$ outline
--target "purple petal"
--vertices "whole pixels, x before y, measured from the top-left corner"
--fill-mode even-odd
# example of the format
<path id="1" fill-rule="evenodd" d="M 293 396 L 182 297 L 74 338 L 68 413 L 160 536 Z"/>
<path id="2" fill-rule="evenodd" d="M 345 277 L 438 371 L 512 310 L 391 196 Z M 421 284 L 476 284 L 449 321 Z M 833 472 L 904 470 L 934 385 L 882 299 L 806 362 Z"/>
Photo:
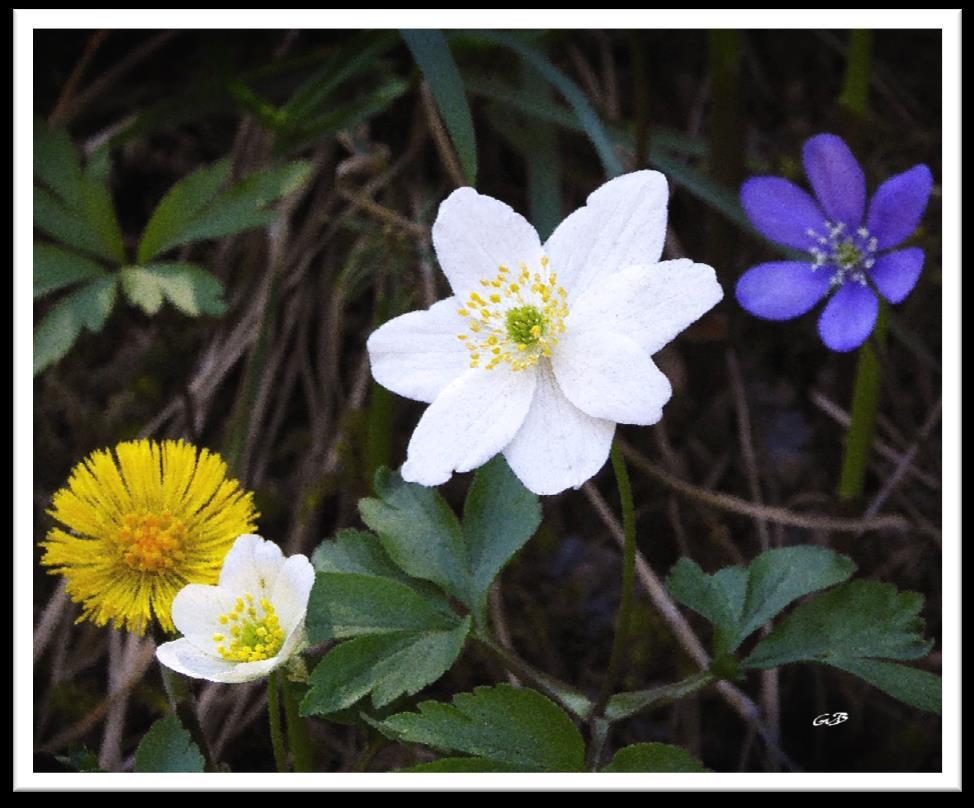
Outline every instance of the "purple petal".
<path id="1" fill-rule="evenodd" d="M 878 291 L 890 302 L 896 304 L 902 302 L 916 284 L 922 269 L 924 260 L 924 252 L 921 248 L 914 247 L 888 253 L 879 257 L 869 274 Z"/>
<path id="2" fill-rule="evenodd" d="M 916 229 L 927 205 L 933 181 L 929 167 L 921 164 L 887 180 L 878 188 L 871 201 L 866 225 L 871 235 L 878 239 L 878 249 L 894 247 L 911 236 Z"/>
<path id="3" fill-rule="evenodd" d="M 810 195 L 789 181 L 778 177 L 755 177 L 746 181 L 741 188 L 741 202 L 750 220 L 757 230 L 770 240 L 797 249 L 806 250 L 813 244 L 807 231 L 811 229 L 820 231 L 826 218 L 816 202 Z"/>
<path id="4" fill-rule="evenodd" d="M 739 280 L 736 287 L 736 297 L 741 306 L 755 316 L 770 320 L 788 320 L 804 314 L 816 305 L 826 294 L 830 287 L 830 272 L 828 266 L 813 270 L 810 263 L 784 261 L 760 264 L 748 270 Z"/>
<path id="5" fill-rule="evenodd" d="M 858 228 L 862 221 L 865 210 L 866 196 L 865 176 L 858 162 L 845 142 L 836 135 L 822 134 L 807 140 L 803 148 L 803 161 L 805 170 L 817 198 L 830 220 L 844 223 L 850 230 Z"/>
<path id="6" fill-rule="evenodd" d="M 836 352 L 846 352 L 859 347 L 867 338 L 872 331 L 878 314 L 878 299 L 872 289 L 855 281 L 847 281 L 828 302 L 819 318 L 818 327 L 819 333 L 825 345 Z"/>

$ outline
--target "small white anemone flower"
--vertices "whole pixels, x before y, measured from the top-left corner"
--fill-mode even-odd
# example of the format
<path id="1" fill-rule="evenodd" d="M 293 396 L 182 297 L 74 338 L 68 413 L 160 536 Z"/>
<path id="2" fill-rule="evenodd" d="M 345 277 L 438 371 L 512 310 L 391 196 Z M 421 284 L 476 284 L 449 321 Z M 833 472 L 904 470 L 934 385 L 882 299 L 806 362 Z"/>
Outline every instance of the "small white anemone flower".
<path id="1" fill-rule="evenodd" d="M 658 422 L 673 389 L 650 357 L 721 300 L 723 293 L 712 268 L 686 259 L 660 261 L 665 240 L 668 193 L 666 177 L 655 171 L 637 171 L 611 180 L 589 195 L 586 205 L 566 218 L 543 246 L 534 228 L 508 205 L 468 187 L 457 189 L 441 205 L 431 233 L 436 254 L 454 294 L 427 309 L 404 314 L 382 325 L 367 340 L 372 371 L 377 383 L 403 396 L 430 404 L 413 433 L 401 473 L 405 480 L 431 486 L 442 484 L 455 472 L 474 470 L 500 451 L 526 488 L 546 496 L 580 485 L 597 473 L 609 456 L 616 423 L 648 425 Z"/>
<path id="2" fill-rule="evenodd" d="M 304 643 L 304 623 L 311 589 L 314 582 L 314 570 L 306 556 L 298 554 L 285 559 L 278 545 L 255 534 L 239 536 L 225 558 L 217 586 L 190 584 L 178 592 L 172 604 L 172 619 L 182 638 L 162 644 L 156 651 L 159 661 L 173 670 L 188 676 L 218 682 L 244 682 L 264 677 L 300 650 Z"/>

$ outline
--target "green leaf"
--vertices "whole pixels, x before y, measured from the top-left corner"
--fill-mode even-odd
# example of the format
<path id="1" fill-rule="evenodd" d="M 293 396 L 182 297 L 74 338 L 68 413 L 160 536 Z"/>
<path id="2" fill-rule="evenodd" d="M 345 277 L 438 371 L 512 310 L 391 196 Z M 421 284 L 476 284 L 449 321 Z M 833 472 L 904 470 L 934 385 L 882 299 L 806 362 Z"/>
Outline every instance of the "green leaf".
<path id="1" fill-rule="evenodd" d="M 37 298 L 83 281 L 105 276 L 104 267 L 94 261 L 73 251 L 51 244 L 35 241 L 33 259 L 33 297 Z"/>
<path id="2" fill-rule="evenodd" d="M 184 228 L 178 236 L 178 244 L 221 237 L 269 224 L 277 218 L 277 212 L 266 208 L 270 203 L 295 191 L 305 183 L 311 174 L 312 164 L 305 161 L 299 161 L 272 168 L 249 175 L 219 196 Z"/>
<path id="3" fill-rule="evenodd" d="M 81 184 L 79 200 L 76 207 L 69 207 L 52 193 L 40 187 L 34 187 L 34 225 L 50 236 L 67 245 L 119 264 L 125 261 L 121 232 L 107 187 L 85 178 Z"/>
<path id="4" fill-rule="evenodd" d="M 204 760 L 188 731 L 184 729 L 175 715 L 170 715 L 155 722 L 139 744 L 135 757 L 135 771 L 140 773 L 149 772 L 204 772 Z"/>
<path id="5" fill-rule="evenodd" d="M 464 508 L 463 532 L 466 542 L 472 581 L 472 595 L 477 609 L 482 609 L 492 582 L 512 556 L 527 542 L 537 529 L 541 521 L 541 508 L 538 497 L 525 488 L 509 468 L 503 456 L 499 455 L 478 470 L 468 493 Z"/>
<path id="6" fill-rule="evenodd" d="M 795 546 L 769 550 L 758 556 L 748 568 L 748 587 L 742 611 L 738 637 L 738 643 L 758 629 L 794 601 L 810 593 L 830 587 L 845 581 L 855 572 L 856 566 L 850 559 L 824 547 L 810 546 Z"/>
<path id="7" fill-rule="evenodd" d="M 105 143 L 97 148 L 89 157 L 86 165 L 83 170 L 84 175 L 87 180 L 107 187 L 110 178 L 111 164 L 111 147 L 109 143 Z"/>
<path id="8" fill-rule="evenodd" d="M 499 772 L 525 772 L 530 771 L 521 767 L 505 764 L 485 758 L 473 757 L 445 757 L 430 762 L 399 770 L 408 773 L 476 773 Z"/>
<path id="9" fill-rule="evenodd" d="M 81 251 L 112 260 L 113 255 L 107 255 L 99 238 L 87 222 L 82 212 L 74 208 L 69 208 L 52 193 L 43 188 L 34 186 L 34 223 L 36 227 L 49 236 L 64 244 Z"/>
<path id="10" fill-rule="evenodd" d="M 375 707 L 380 707 L 403 695 L 412 695 L 438 679 L 450 668 L 462 650 L 470 625 L 469 616 L 450 630 L 405 632 L 361 636 L 339 644 L 324 657 L 311 674 L 309 690 L 301 704 L 301 715 L 325 715 L 346 709 L 369 693 Z"/>
<path id="11" fill-rule="evenodd" d="M 684 749 L 678 746 L 661 743 L 641 743 L 619 749 L 612 760 L 602 771 L 619 773 L 626 772 L 681 772 L 696 773 L 710 771 Z"/>
<path id="12" fill-rule="evenodd" d="M 77 206 L 81 196 L 82 172 L 77 153 L 67 133 L 62 129 L 50 129 L 42 118 L 35 116 L 33 135 L 33 166 L 34 174 L 69 207 Z"/>
<path id="13" fill-rule="evenodd" d="M 814 546 L 797 546 L 769 550 L 757 557 L 747 569 L 728 567 L 711 576 L 706 575 L 696 563 L 683 558 L 673 567 L 666 586 L 676 599 L 708 619 L 715 626 L 714 649 L 718 656 L 734 651 L 744 639 L 771 619 L 793 601 L 812 592 L 832 586 L 848 579 L 856 568 L 851 560 L 828 549 Z"/>
<path id="14" fill-rule="evenodd" d="M 374 486 L 379 498 L 359 500 L 359 510 L 364 522 L 377 533 L 387 554 L 402 570 L 415 577 L 435 583 L 468 606 L 472 606 L 469 590 L 467 553 L 460 524 L 456 516 L 436 489 L 405 482 L 398 475 L 381 468 L 376 474 Z"/>
<path id="15" fill-rule="evenodd" d="M 714 640 L 715 654 L 720 655 L 727 652 L 734 646 L 744 600 L 746 596 L 747 571 L 738 567 L 726 568 L 711 576 L 707 575 L 695 562 L 687 558 L 681 558 L 672 569 L 666 581 L 667 589 L 679 602 L 699 613 L 714 625 L 715 631 Z"/>
<path id="16" fill-rule="evenodd" d="M 351 529 L 344 529 L 337 534 L 334 540 L 323 541 L 313 553 L 311 559 L 313 565 L 318 572 L 353 573 L 395 579 L 405 583 L 412 580 L 394 564 L 384 550 L 380 541 L 376 535 L 370 532 Z"/>
<path id="17" fill-rule="evenodd" d="M 106 185 L 86 177 L 82 184 L 81 199 L 81 210 L 85 220 L 97 239 L 100 246 L 100 254 L 117 264 L 123 264 L 126 259 L 121 230 L 109 189 Z"/>
<path id="18" fill-rule="evenodd" d="M 72 293 L 69 299 L 73 300 L 73 305 L 82 326 L 94 333 L 100 331 L 112 310 L 114 306 L 117 294 L 117 284 L 114 276 L 106 276 L 92 281 L 84 285 Z"/>
<path id="19" fill-rule="evenodd" d="M 375 68 L 378 58 L 398 43 L 398 37 L 392 31 L 366 31 L 351 37 L 319 68 L 311 73 L 280 110 L 286 126 L 293 128 L 298 128 L 327 107 L 335 104 L 327 104 L 334 91 L 350 79 Z"/>
<path id="20" fill-rule="evenodd" d="M 35 375 L 62 358 L 69 350 L 79 335 L 83 327 L 93 332 L 99 331 L 113 308 L 116 296 L 116 283 L 114 275 L 95 279 L 75 290 L 53 307 L 34 330 L 33 339 L 33 366 Z"/>
<path id="21" fill-rule="evenodd" d="M 450 630 L 458 624 L 459 618 L 442 598 L 424 597 L 400 581 L 368 575 L 341 573 L 318 573 L 310 596 L 306 623 L 309 639 L 313 643 L 358 635 L 400 633 L 404 631 L 435 631 Z"/>
<path id="22" fill-rule="evenodd" d="M 302 122 L 298 128 L 281 137 L 276 148 L 276 153 L 287 153 L 297 151 L 319 142 L 340 132 L 353 129 L 361 123 L 378 115 L 406 92 L 410 86 L 408 82 L 396 76 L 390 76 L 364 94 L 350 101 L 328 107 L 326 112 Z"/>
<path id="23" fill-rule="evenodd" d="M 137 262 L 142 263 L 147 262 L 161 253 L 182 242 L 182 235 L 206 206 L 214 199 L 229 177 L 231 163 L 229 159 L 224 159 L 207 166 L 203 166 L 174 184 L 163 197 L 151 216 L 143 232 L 137 251 Z"/>
<path id="24" fill-rule="evenodd" d="M 139 266 L 124 267 L 120 274 L 123 289 L 129 301 L 150 315 L 158 312 L 164 298 L 185 314 L 196 317 L 202 314 L 220 315 L 226 311 L 226 305 L 223 300 L 223 287 L 219 280 L 203 268 L 190 263 L 176 262 L 158 262 Z"/>
<path id="25" fill-rule="evenodd" d="M 403 37 L 425 78 L 454 145 L 467 183 L 472 186 L 476 185 L 477 163 L 476 141 L 472 118 L 462 79 L 446 39 L 439 30 L 429 29 L 401 30 Z"/>
<path id="26" fill-rule="evenodd" d="M 80 333 L 81 327 L 70 299 L 66 299 L 55 305 L 35 328 L 33 334 L 33 372 L 35 376 L 50 365 L 58 361 L 68 352 Z"/>
<path id="27" fill-rule="evenodd" d="M 456 695 L 450 704 L 428 701 L 418 705 L 419 712 L 394 715 L 381 723 L 381 729 L 402 742 L 423 744 L 440 750 L 468 755 L 525 771 L 582 771 L 584 767 L 584 741 L 568 715 L 546 697 L 535 691 L 503 684 L 490 687 L 478 687 L 473 692 Z"/>
<path id="28" fill-rule="evenodd" d="M 98 763 L 97 755 L 83 744 L 81 744 L 71 746 L 66 754 L 56 755 L 56 759 L 67 768 L 77 772 L 89 773 L 102 771 Z"/>
<path id="29" fill-rule="evenodd" d="M 940 677 L 927 671 L 895 663 L 871 659 L 831 659 L 828 664 L 851 673 L 905 703 L 923 710 L 940 714 L 942 685 Z"/>
<path id="30" fill-rule="evenodd" d="M 924 622 L 918 615 L 923 605 L 923 597 L 917 593 L 897 591 L 893 585 L 875 581 L 857 580 L 845 584 L 800 605 L 759 642 L 742 664 L 756 668 L 768 668 L 798 661 L 817 661 L 830 664 L 834 658 L 843 661 L 862 658 L 911 659 L 925 655 L 933 644 L 922 638 Z"/>
<path id="31" fill-rule="evenodd" d="M 541 53 L 515 37 L 505 33 L 485 31 L 470 32 L 458 31 L 453 36 L 474 39 L 504 46 L 514 51 L 529 65 L 538 72 L 558 90 L 569 104 L 582 127 L 594 146 L 607 176 L 611 178 L 623 173 L 622 164 L 615 152 L 609 135 L 588 99 L 579 87 L 560 71 Z"/>

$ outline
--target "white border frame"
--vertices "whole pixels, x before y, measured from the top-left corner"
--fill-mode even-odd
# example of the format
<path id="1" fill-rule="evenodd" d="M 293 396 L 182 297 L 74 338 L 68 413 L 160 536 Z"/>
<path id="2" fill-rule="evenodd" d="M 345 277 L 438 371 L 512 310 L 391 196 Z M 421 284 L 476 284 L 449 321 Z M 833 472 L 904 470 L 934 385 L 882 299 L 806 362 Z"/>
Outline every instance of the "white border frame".
<path id="1" fill-rule="evenodd" d="M 32 594 L 34 540 L 31 510 L 33 478 L 32 294 L 29 268 L 32 264 L 32 207 L 33 31 L 42 29 L 273 28 L 367 28 L 376 22 L 375 10 L 234 10 L 92 10 L 14 10 L 14 536 L 14 790 L 119 790 L 142 789 L 246 790 L 313 789 L 422 791 L 435 790 L 960 790 L 960 401 L 960 266 L 960 157 L 961 111 L 960 10 L 717 10 L 559 10 L 555 16 L 550 10 L 382 10 L 383 27 L 494 28 L 790 28 L 909 28 L 942 30 L 942 168 L 943 296 L 943 637 L 943 771 L 939 774 L 851 774 L 847 773 L 659 775 L 596 774 L 533 775 L 387 774 L 205 774 L 35 774 L 32 770 L 33 649 Z"/>

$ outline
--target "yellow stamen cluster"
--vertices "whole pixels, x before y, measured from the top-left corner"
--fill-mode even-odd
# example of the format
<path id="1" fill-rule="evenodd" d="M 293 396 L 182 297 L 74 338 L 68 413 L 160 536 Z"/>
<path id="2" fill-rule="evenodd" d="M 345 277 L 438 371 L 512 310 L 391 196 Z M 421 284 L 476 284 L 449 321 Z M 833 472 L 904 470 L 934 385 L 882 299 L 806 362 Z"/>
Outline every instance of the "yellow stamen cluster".
<path id="1" fill-rule="evenodd" d="M 170 570 L 185 557 L 182 547 L 186 537 L 185 524 L 167 509 L 159 515 L 147 511 L 125 514 L 116 536 L 124 563 L 132 569 L 142 572 L 157 572 Z"/>
<path id="2" fill-rule="evenodd" d="M 219 623 L 224 626 L 227 633 L 218 632 L 211 636 L 217 651 L 224 660 L 235 662 L 253 662 L 272 658 L 280 651 L 285 638 L 273 605 L 267 598 L 261 598 L 256 605 L 252 594 L 246 593 L 242 598 L 237 597 L 234 609 L 219 617 Z"/>
<path id="3" fill-rule="evenodd" d="M 532 273 L 524 262 L 520 263 L 518 275 L 514 275 L 508 267 L 500 265 L 496 277 L 480 280 L 485 293 L 473 292 L 458 313 L 468 320 L 469 332 L 457 335 L 470 352 L 470 367 L 491 370 L 503 362 L 509 364 L 512 370 L 520 371 L 535 365 L 542 356 L 550 356 L 552 348 L 565 329 L 564 320 L 567 316 L 566 291 L 557 284 L 557 275 L 549 270 L 548 257 L 541 257 L 540 270 Z"/>

